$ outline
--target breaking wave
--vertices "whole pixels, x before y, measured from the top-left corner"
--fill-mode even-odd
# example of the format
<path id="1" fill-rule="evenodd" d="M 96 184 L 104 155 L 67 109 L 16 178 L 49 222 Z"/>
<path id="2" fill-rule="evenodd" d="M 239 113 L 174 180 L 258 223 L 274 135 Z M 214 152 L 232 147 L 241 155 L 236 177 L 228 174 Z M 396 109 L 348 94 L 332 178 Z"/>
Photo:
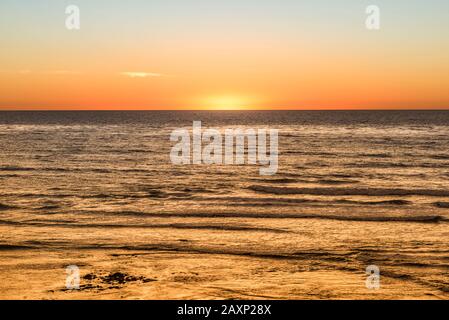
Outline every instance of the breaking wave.
<path id="1" fill-rule="evenodd" d="M 257 185 L 253 185 L 248 187 L 250 190 L 261 193 L 280 195 L 290 195 L 301 194 L 316 195 L 339 196 L 354 196 L 352 195 L 361 196 L 413 196 L 411 195 L 420 196 L 449 197 L 449 190 L 418 189 L 404 189 L 382 188 L 302 188 L 280 187 Z"/>

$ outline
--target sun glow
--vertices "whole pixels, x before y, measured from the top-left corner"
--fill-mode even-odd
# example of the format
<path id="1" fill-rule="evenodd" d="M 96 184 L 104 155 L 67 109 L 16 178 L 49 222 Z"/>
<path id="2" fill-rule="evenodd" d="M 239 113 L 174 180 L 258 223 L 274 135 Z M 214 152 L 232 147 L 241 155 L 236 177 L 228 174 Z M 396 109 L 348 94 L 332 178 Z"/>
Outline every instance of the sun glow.
<path id="1" fill-rule="evenodd" d="M 251 103 L 250 99 L 238 96 L 232 96 L 218 96 L 210 97 L 203 99 L 202 104 L 205 109 L 214 110 L 245 110 L 251 108 Z"/>

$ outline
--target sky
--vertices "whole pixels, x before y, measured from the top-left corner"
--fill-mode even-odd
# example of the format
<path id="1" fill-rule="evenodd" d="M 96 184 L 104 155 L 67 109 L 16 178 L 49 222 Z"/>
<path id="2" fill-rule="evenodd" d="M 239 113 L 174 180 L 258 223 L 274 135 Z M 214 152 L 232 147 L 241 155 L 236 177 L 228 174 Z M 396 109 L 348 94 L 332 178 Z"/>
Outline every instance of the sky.
<path id="1" fill-rule="evenodd" d="M 383 109 L 449 109 L 449 1 L 443 0 L 205 0 L 0 0 L 0 110 L 113 109 L 135 110 L 140 109 Z M 68 30 L 65 25 L 67 5 L 77 5 L 80 10 L 81 30 Z M 368 30 L 365 25 L 366 9 L 370 4 L 380 7 L 380 30 Z"/>

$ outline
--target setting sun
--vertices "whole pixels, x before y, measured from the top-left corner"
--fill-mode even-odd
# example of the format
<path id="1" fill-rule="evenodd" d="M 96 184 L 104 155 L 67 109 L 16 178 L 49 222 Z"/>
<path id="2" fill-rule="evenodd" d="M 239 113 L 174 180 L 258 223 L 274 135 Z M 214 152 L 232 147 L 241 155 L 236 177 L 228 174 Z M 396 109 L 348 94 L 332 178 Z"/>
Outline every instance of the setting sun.
<path id="1" fill-rule="evenodd" d="M 222 96 L 214 96 L 203 99 L 202 103 L 201 103 L 204 108 L 211 110 L 242 110 L 251 109 L 251 103 L 250 99 L 245 97 L 228 95 Z"/>

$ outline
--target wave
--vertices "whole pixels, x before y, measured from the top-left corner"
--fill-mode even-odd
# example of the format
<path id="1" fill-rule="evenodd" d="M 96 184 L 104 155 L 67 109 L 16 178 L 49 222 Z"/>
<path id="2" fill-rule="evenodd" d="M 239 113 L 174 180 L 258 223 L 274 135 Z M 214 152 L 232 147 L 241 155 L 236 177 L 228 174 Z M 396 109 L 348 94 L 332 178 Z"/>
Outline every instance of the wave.
<path id="1" fill-rule="evenodd" d="M 105 228 L 109 229 L 136 228 L 153 228 L 182 229 L 205 230 L 241 231 L 268 232 L 283 233 L 290 232 L 283 229 L 279 229 L 259 227 L 254 227 L 247 225 L 211 224 L 185 224 L 181 223 L 163 224 L 100 224 L 96 223 L 88 224 L 73 223 L 69 221 L 58 221 L 54 224 L 52 220 L 16 222 L 17 221 L 0 220 L 0 224 L 9 225 L 16 225 L 42 227 L 52 227 L 75 228 Z"/>
<path id="2" fill-rule="evenodd" d="M 0 251 L 15 250 L 19 250 L 30 249 L 34 248 L 32 246 L 28 246 L 12 244 L 0 244 Z"/>
<path id="3" fill-rule="evenodd" d="M 409 205 L 413 203 L 410 201 L 398 199 L 392 199 L 394 200 L 376 201 L 363 201 L 343 200 L 336 200 L 337 203 L 358 204 L 361 205 L 396 205 L 400 206 L 405 205 Z"/>
<path id="4" fill-rule="evenodd" d="M 40 250 L 43 248 L 67 247 L 71 249 L 84 250 L 112 250 L 111 256 L 128 256 L 132 252 L 153 252 L 157 251 L 189 253 L 223 255 L 232 255 L 281 260 L 287 259 L 313 261 L 317 263 L 337 262 L 342 264 L 333 264 L 333 268 L 341 268 L 347 271 L 358 271 L 361 269 L 356 267 L 357 262 L 361 262 L 365 265 L 364 257 L 359 255 L 365 251 L 356 247 L 349 250 L 301 250 L 285 252 L 253 248 L 253 252 L 248 248 L 232 248 L 195 245 L 190 240 L 184 239 L 179 239 L 175 242 L 160 242 L 145 244 L 116 244 L 98 243 L 76 244 L 69 242 L 63 242 L 55 241 L 30 243 L 26 241 L 24 243 L 0 245 L 0 250 L 16 250 L 33 249 Z M 416 263 L 404 261 L 394 261 L 390 266 L 398 266 L 441 267 L 446 268 L 447 264 L 430 264 Z M 410 277 L 409 275 L 390 273 L 392 271 L 385 271 L 385 276 L 396 278 Z M 370 254 L 375 253 L 381 255 L 386 251 L 380 250 L 369 250 Z"/>
<path id="5" fill-rule="evenodd" d="M 17 250 L 32 249 L 39 250 L 43 248 L 68 247 L 71 249 L 86 250 L 109 250 L 153 252 L 156 251 L 179 252 L 189 253 L 208 254 L 234 255 L 260 258 L 279 259 L 312 260 L 320 260 L 344 262 L 353 256 L 355 253 L 348 252 L 308 251 L 300 251 L 285 253 L 281 252 L 263 251 L 249 251 L 249 249 L 240 249 L 204 247 L 190 244 L 190 241 L 182 241 L 178 243 L 155 243 L 138 245 L 108 244 L 97 243 L 93 244 L 76 244 L 53 242 L 38 243 L 34 245 L 12 244 L 0 245 L 0 250 Z M 114 256 L 126 255 L 129 253 L 113 253 Z"/>
<path id="6" fill-rule="evenodd" d="M 335 185 L 350 184 L 354 184 L 359 183 L 359 181 L 353 180 L 345 180 L 327 179 L 322 179 L 317 181 L 317 183 L 321 184 L 330 185 Z"/>
<path id="7" fill-rule="evenodd" d="M 135 216 L 143 218 L 147 217 L 170 218 L 240 218 L 263 219 L 309 219 L 332 220 L 344 221 L 365 222 L 403 222 L 426 223 L 430 223 L 449 222 L 449 220 L 443 216 L 436 215 L 404 216 L 391 215 L 391 216 L 356 215 L 344 216 L 325 214 L 313 214 L 291 213 L 263 213 L 237 212 L 219 212 L 211 213 L 199 212 L 177 213 L 150 213 L 130 211 L 124 211 L 120 212 L 102 213 L 104 214 L 116 216 L 116 215 Z"/>
<path id="8" fill-rule="evenodd" d="M 382 162 L 362 163 L 357 162 L 355 163 L 347 163 L 343 166 L 353 168 L 444 168 L 449 167 L 449 164 L 440 162 L 436 163 L 412 163 L 390 162 Z"/>
<path id="9" fill-rule="evenodd" d="M 440 208 L 449 208 L 449 202 L 437 202 L 433 203 L 434 206 Z"/>
<path id="10" fill-rule="evenodd" d="M 377 201 L 360 201 L 343 199 L 331 200 L 306 199 L 294 198 L 260 198 L 238 197 L 197 197 L 193 200 L 200 201 L 223 201 L 227 205 L 258 205 L 256 204 L 265 205 L 270 205 L 274 206 L 279 205 L 290 205 L 310 203 L 319 204 L 338 204 L 361 205 L 370 205 L 374 206 L 379 205 L 393 205 L 400 206 L 409 205 L 413 203 L 412 201 L 397 199 Z"/>
<path id="11" fill-rule="evenodd" d="M 4 203 L 0 203 L 0 211 L 14 209 L 18 208 L 17 206 L 2 204 Z"/>
<path id="12" fill-rule="evenodd" d="M 62 206 L 60 205 L 54 204 L 50 204 L 48 205 L 44 205 L 37 208 L 37 210 L 55 210 L 62 209 Z"/>
<path id="13" fill-rule="evenodd" d="M 449 197 L 449 190 L 418 189 L 378 188 L 302 188 L 280 187 L 257 185 L 248 186 L 248 189 L 260 193 L 282 195 L 295 195 L 300 194 L 317 195 L 340 196 L 417 196 Z"/>
<path id="14" fill-rule="evenodd" d="M 359 182 L 360 181 L 352 180 L 348 180 L 326 179 L 322 179 L 308 180 L 302 179 L 282 178 L 275 178 L 271 179 L 251 179 L 251 181 L 262 183 L 279 184 L 292 184 L 294 183 L 313 184 L 338 185 L 339 184 L 354 184 Z"/>
<path id="15" fill-rule="evenodd" d="M 319 250 L 305 251 L 282 252 L 266 250 L 260 250 L 250 251 L 251 249 L 226 248 L 221 246 L 216 248 L 212 247 L 206 247 L 198 245 L 194 245 L 188 240 L 181 240 L 176 243 L 159 243 L 127 245 L 128 244 L 108 244 L 104 243 L 86 244 L 78 244 L 58 242 L 41 242 L 33 245 L 15 244 L 0 245 L 0 250 L 18 250 L 31 249 L 40 250 L 43 248 L 67 247 L 71 249 L 84 250 L 100 250 L 123 251 L 131 251 L 152 252 L 157 251 L 176 252 L 205 254 L 232 255 L 260 258 L 275 259 L 316 260 L 325 261 L 346 262 L 357 255 L 357 252 L 345 251 L 340 252 L 324 251 Z M 113 256 L 127 255 L 130 253 L 121 253 L 113 252 Z"/>
<path id="16" fill-rule="evenodd" d="M 329 175 L 330 177 L 337 178 L 352 178 L 361 177 L 361 175 L 360 174 L 356 174 L 340 173 L 337 173 Z"/>
<path id="17" fill-rule="evenodd" d="M 394 157 L 390 154 L 384 153 L 371 154 L 373 153 L 360 153 L 356 155 L 358 156 L 356 157 L 364 157 L 381 158 L 391 158 Z"/>
<path id="18" fill-rule="evenodd" d="M 0 244 L 0 251 L 13 250 L 20 250 L 31 249 L 34 247 L 21 245 L 16 245 Z"/>
<path id="19" fill-rule="evenodd" d="M 259 182 L 264 183 L 282 184 L 297 183 L 298 181 L 299 180 L 288 178 L 276 178 L 272 179 L 251 179 L 251 181 Z M 302 181 L 302 180 L 298 182 L 305 182 L 304 181 L 308 182 L 308 180 L 306 180 Z"/>
<path id="20" fill-rule="evenodd" d="M 31 171 L 35 171 L 40 172 L 38 171 L 49 172 L 72 172 L 87 173 L 91 172 L 96 173 L 102 173 L 107 174 L 116 172 L 129 173 L 150 173 L 152 172 L 157 173 L 157 171 L 153 169 L 146 169 L 124 168 L 119 169 L 93 168 L 89 168 L 67 167 L 31 167 L 9 166 L 0 166 L 0 171 L 10 172 Z"/>
<path id="21" fill-rule="evenodd" d="M 25 167 L 15 166 L 0 166 L 0 171 L 31 171 L 36 170 L 33 168 Z"/>
<path id="22" fill-rule="evenodd" d="M 441 154 L 439 155 L 434 155 L 429 158 L 431 158 L 437 160 L 449 160 L 449 155 Z"/>

